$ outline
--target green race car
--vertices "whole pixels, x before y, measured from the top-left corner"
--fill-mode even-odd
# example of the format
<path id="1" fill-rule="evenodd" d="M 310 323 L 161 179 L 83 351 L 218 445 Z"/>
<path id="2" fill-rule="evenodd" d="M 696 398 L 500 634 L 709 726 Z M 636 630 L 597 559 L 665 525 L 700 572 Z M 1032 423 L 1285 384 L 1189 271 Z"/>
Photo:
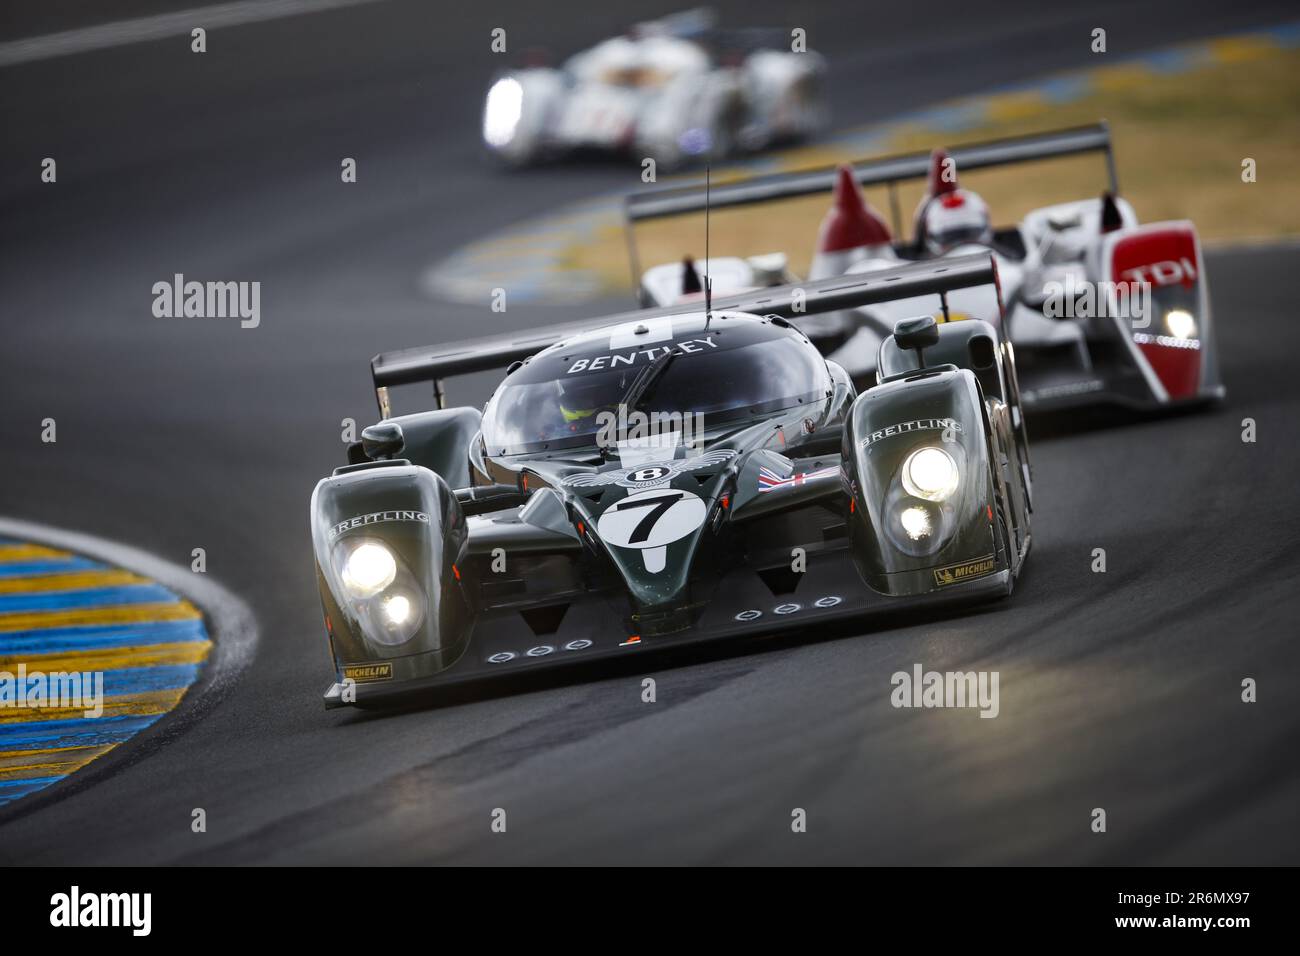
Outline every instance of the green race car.
<path id="1" fill-rule="evenodd" d="M 366 429 L 348 463 L 318 484 L 311 502 L 313 548 L 336 679 L 325 695 L 326 706 L 372 703 L 426 687 L 745 634 L 764 634 L 913 605 L 1000 598 L 1011 592 L 1030 544 L 1029 460 L 1012 355 L 994 320 L 944 321 L 950 290 L 996 284 L 996 265 L 985 255 L 733 296 L 720 302 L 634 312 L 509 335 L 376 356 L 372 366 L 383 421 Z M 935 312 L 901 322 L 880 349 L 878 383 L 861 393 L 786 317 L 932 294 Z M 440 407 L 446 377 L 503 366 L 509 371 L 483 410 L 441 407 L 394 417 L 390 392 L 395 386 L 431 380 Z"/>

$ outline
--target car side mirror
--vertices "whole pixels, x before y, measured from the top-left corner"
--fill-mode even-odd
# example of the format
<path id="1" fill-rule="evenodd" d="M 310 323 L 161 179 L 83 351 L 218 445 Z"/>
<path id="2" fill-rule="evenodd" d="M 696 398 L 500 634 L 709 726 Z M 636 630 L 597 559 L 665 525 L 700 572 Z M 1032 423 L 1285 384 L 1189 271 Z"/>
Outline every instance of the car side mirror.
<path id="1" fill-rule="evenodd" d="M 388 421 L 379 423 L 366 427 L 361 434 L 362 447 L 367 457 L 372 460 L 395 459 L 405 448 L 405 438 L 401 426 L 395 422 Z"/>
<path id="2" fill-rule="evenodd" d="M 939 333 L 935 318 L 930 315 L 916 317 L 902 320 L 895 324 L 893 336 L 898 346 L 906 350 L 913 349 L 918 350 L 918 358 L 920 350 L 939 344 Z"/>

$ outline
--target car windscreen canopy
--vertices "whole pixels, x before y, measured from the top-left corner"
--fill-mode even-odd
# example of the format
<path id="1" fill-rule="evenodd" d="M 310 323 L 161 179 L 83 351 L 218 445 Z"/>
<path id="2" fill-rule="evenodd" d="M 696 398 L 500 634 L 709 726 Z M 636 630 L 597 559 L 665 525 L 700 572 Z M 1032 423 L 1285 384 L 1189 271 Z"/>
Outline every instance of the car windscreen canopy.
<path id="1" fill-rule="evenodd" d="M 615 417 L 639 377 L 670 349 L 678 353 L 658 373 L 635 407 L 622 409 L 625 416 L 638 411 L 650 416 L 701 415 L 703 428 L 761 416 L 824 398 L 832 387 L 825 360 L 808 341 L 794 332 L 762 337 L 733 335 L 729 328 L 722 334 L 706 334 L 629 354 L 541 356 L 506 380 L 484 409 L 483 434 L 489 454 L 506 455 L 594 445 L 601 428 Z"/>

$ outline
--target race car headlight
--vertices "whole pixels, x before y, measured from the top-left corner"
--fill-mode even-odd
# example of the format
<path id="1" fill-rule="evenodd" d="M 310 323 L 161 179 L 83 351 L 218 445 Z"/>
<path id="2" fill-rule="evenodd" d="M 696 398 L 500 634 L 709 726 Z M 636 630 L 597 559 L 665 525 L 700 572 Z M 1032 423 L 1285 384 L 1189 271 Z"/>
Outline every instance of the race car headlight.
<path id="1" fill-rule="evenodd" d="M 368 634 L 380 643 L 391 646 L 401 644 L 410 639 L 415 634 L 423 620 L 423 602 L 416 591 L 403 589 L 384 594 L 370 601 L 360 612 Z"/>
<path id="2" fill-rule="evenodd" d="M 1164 319 L 1167 330 L 1172 337 L 1179 339 L 1193 339 L 1196 335 L 1197 329 L 1195 320 L 1191 313 L 1184 309 L 1172 309 L 1165 313 Z"/>
<path id="3" fill-rule="evenodd" d="M 393 583 L 397 573 L 396 562 L 390 550 L 383 544 L 376 542 L 366 542 L 353 549 L 345 560 L 340 575 L 341 581 L 351 596 L 355 598 L 368 598 L 378 593 Z"/>
<path id="4" fill-rule="evenodd" d="M 926 509 L 914 506 L 905 508 L 900 512 L 899 519 L 903 529 L 912 540 L 919 541 L 932 535 L 933 529 L 929 513 Z"/>
<path id="5" fill-rule="evenodd" d="M 488 93 L 485 104 L 483 122 L 483 136 L 486 143 L 490 146 L 498 148 L 508 145 L 513 138 L 522 115 L 523 88 L 517 79 L 506 77 L 493 84 Z"/>
<path id="6" fill-rule="evenodd" d="M 910 557 L 924 557 L 939 551 L 950 536 L 953 524 L 950 505 L 928 501 L 907 495 L 899 489 L 895 498 L 886 507 L 883 514 L 883 528 L 889 540 L 897 550 Z"/>
<path id="7" fill-rule="evenodd" d="M 420 583 L 391 546 L 375 537 L 339 543 L 333 558 L 341 597 L 365 636 L 379 645 L 396 646 L 410 640 L 420 629 L 426 613 L 426 603 Z"/>
<path id="8" fill-rule="evenodd" d="M 410 600 L 405 595 L 397 594 L 386 597 L 383 601 L 382 610 L 386 623 L 399 627 L 405 624 L 410 620 L 413 608 Z"/>
<path id="9" fill-rule="evenodd" d="M 936 446 L 926 446 L 911 453 L 905 461 L 901 473 L 904 488 L 912 496 L 930 501 L 941 501 L 949 497 L 958 486 L 959 474 L 956 462 L 947 452 Z"/>

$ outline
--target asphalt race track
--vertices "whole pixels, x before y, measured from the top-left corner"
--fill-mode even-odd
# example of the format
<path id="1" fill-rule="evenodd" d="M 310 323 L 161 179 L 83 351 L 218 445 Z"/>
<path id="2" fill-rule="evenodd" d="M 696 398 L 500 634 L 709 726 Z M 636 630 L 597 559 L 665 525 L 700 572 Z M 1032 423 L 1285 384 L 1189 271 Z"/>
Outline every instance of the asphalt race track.
<path id="1" fill-rule="evenodd" d="M 210 32 L 204 57 L 182 37 L 0 69 L 0 330 L 0 513 L 123 541 L 184 565 L 203 546 L 210 575 L 251 604 L 262 630 L 257 657 L 238 683 L 142 757 L 96 766 L 0 814 L 0 863 L 696 862 L 1052 863 L 1294 863 L 1300 856 L 1300 651 L 1297 647 L 1299 332 L 1292 289 L 1300 246 L 1213 252 L 1208 261 L 1229 401 L 1208 413 L 1148 421 L 1095 416 L 1032 425 L 1037 510 L 1030 567 L 1011 601 L 958 617 L 883 622 L 867 634 L 813 635 L 661 660 L 649 657 L 388 715 L 323 711 L 320 695 L 331 679 L 309 549 L 307 504 L 315 480 L 341 461 L 340 419 L 374 420 L 367 359 L 379 350 L 576 317 L 563 309 L 445 305 L 423 298 L 416 281 L 423 267 L 487 232 L 589 194 L 633 184 L 636 166 L 596 162 L 509 175 L 484 162 L 475 138 L 494 25 L 565 54 L 668 7 L 644 2 L 563 6 L 386 2 Z M 1105 25 L 1115 54 L 1287 20 L 1292 4 L 1193 2 L 1056 4 L 1015 0 L 980 10 L 969 4 L 725 4 L 724 20 L 799 25 L 834 64 L 836 123 L 865 123 L 944 98 L 1089 62 L 1088 31 Z M 153 319 L 150 286 L 175 274 L 262 282 L 262 325 Z M 889 675 L 918 663 L 932 670 L 999 670 L 1002 713 L 894 710 Z M 95 4 L 8 3 L 0 33 L 8 40 L 95 22 Z M 342 156 L 358 158 L 359 183 L 338 183 Z M 44 156 L 59 159 L 58 185 L 38 182 Z M 641 703 L 641 677 L 656 677 L 658 703 Z M 1239 701 L 1244 677 L 1258 680 L 1259 703 Z M 40 443 L 44 417 L 58 420 L 58 444 Z M 1108 833 L 1090 832 L 1092 808 L 1107 809 Z M 131 2 L 121 16 L 157 13 L 162 3 Z M 808 811 L 808 833 L 790 833 L 794 807 Z M 509 811 L 507 835 L 488 828 L 496 807 Z M 208 833 L 190 832 L 194 807 L 207 810 Z M 1093 548 L 1106 549 L 1108 572 L 1091 573 Z M 1258 442 L 1240 440 L 1244 417 L 1257 421 Z"/>

